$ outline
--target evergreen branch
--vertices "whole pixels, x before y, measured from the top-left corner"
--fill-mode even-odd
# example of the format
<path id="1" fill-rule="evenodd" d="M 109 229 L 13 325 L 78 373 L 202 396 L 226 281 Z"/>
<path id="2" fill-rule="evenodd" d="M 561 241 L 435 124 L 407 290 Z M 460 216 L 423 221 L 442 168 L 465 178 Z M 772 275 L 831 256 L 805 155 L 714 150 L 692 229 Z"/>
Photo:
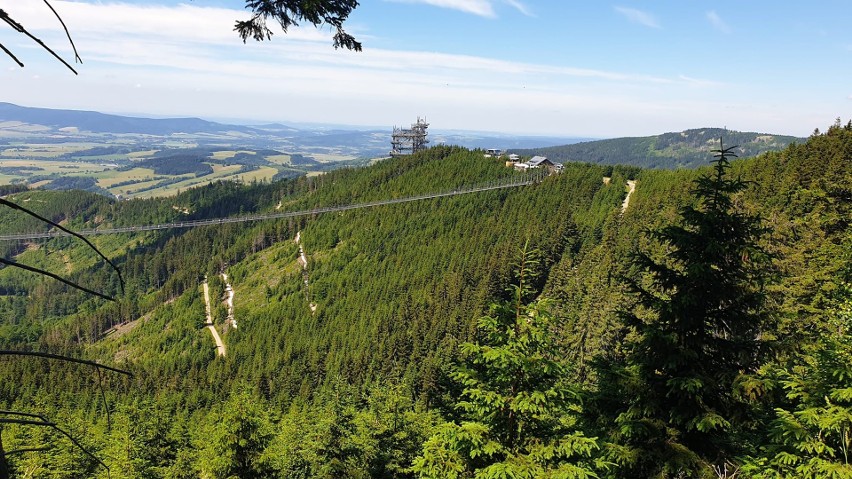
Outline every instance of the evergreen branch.
<path id="1" fill-rule="evenodd" d="M 113 268 L 118 275 L 121 289 L 124 294 L 125 284 L 119 268 L 111 261 L 86 238 L 80 234 L 66 228 L 26 208 L 2 198 L 0 198 L 0 204 L 25 213 L 31 216 L 83 241 Z"/>

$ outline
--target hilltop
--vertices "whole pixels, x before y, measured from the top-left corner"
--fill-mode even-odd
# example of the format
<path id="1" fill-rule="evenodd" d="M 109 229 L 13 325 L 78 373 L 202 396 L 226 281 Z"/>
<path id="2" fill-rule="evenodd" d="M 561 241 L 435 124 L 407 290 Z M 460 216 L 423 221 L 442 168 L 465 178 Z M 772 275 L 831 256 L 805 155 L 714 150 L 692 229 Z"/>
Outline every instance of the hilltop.
<path id="1" fill-rule="evenodd" d="M 544 155 L 553 161 L 566 162 L 583 162 L 612 165 L 619 164 L 639 166 L 645 168 L 677 169 L 682 168 L 694 168 L 706 165 L 712 156 L 711 151 L 719 148 L 719 138 L 723 139 L 726 147 L 737 145 L 735 152 L 740 158 L 753 157 L 768 151 L 778 151 L 793 143 L 803 143 L 807 139 L 790 136 L 749 132 L 741 132 L 718 128 L 703 128 L 643 137 L 629 137 L 582 142 L 567 145 L 530 149 L 517 149 L 512 152 L 523 155 Z"/>

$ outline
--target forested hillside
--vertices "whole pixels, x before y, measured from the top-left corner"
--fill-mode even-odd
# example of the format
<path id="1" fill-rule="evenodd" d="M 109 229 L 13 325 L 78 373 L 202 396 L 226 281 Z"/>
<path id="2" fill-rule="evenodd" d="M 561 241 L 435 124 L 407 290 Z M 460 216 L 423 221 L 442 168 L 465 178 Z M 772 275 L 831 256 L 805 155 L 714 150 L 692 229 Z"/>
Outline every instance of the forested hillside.
<path id="1" fill-rule="evenodd" d="M 608 165 L 627 164 L 650 168 L 668 169 L 695 168 L 705 165 L 712 149 L 718 148 L 718 139 L 724 137 L 726 144 L 738 147 L 732 152 L 742 158 L 753 157 L 765 152 L 781 150 L 792 143 L 801 143 L 805 139 L 789 136 L 747 132 L 730 131 L 719 127 L 687 130 L 646 137 L 624 138 L 591 141 L 559 146 L 512 151 L 524 155 L 544 155 L 553 161 L 564 162 L 582 162 Z"/>
<path id="2" fill-rule="evenodd" d="M 837 124 L 804 142 L 750 159 L 710 164 L 714 153 L 705 152 L 700 169 L 675 171 L 574 163 L 537 184 L 392 205 L 268 221 L 90 238 L 121 270 L 127 284 L 122 292 L 116 273 L 82 242 L 66 238 L 0 244 L 3 258 L 49 271 L 116 298 L 112 303 L 19 268 L 0 269 L 0 349 L 61 353 L 125 369 L 134 377 L 44 359 L 0 356 L 0 409 L 49 417 L 95 456 L 91 457 L 54 429 L 0 420 L 0 464 L 14 477 L 108 477 L 101 458 L 114 478 L 390 477 L 722 477 L 802 477 L 848 477 L 852 471 L 846 460 L 851 409 L 847 333 L 852 318 L 852 210 L 852 125 Z M 413 156 L 325 174 L 251 186 L 221 183 L 185 191 L 175 197 L 117 202 L 91 193 L 7 190 L 4 198 L 74 229 L 147 224 L 358 203 L 442 191 L 520 174 L 497 160 L 463 148 L 435 147 Z M 40 221 L 0 206 L 0 233 L 46 230 Z M 219 358 L 205 322 L 204 280 L 211 291 L 213 323 L 224 339 L 228 354 Z M 234 323 L 228 321 L 227 284 L 234 291 Z M 625 210 L 628 179 L 637 186 Z"/>

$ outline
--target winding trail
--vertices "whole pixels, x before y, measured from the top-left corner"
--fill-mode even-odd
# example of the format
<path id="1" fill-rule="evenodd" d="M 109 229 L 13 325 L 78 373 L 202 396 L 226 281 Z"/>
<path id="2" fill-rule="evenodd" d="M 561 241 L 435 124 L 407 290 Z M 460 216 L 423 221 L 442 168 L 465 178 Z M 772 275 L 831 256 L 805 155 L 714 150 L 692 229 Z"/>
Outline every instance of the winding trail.
<path id="1" fill-rule="evenodd" d="M 636 184 L 635 180 L 628 180 L 627 183 L 628 188 L 628 192 L 624 200 L 622 205 L 621 212 L 623 214 L 625 213 L 628 207 L 631 196 L 635 190 Z"/>
<path id="2" fill-rule="evenodd" d="M 203 289 L 206 308 L 206 321 L 205 326 L 210 330 L 216 345 L 217 352 L 218 356 L 224 357 L 226 354 L 225 346 L 220 337 L 217 330 L 215 328 L 213 321 L 209 296 L 209 289 L 206 275 L 203 284 Z"/>

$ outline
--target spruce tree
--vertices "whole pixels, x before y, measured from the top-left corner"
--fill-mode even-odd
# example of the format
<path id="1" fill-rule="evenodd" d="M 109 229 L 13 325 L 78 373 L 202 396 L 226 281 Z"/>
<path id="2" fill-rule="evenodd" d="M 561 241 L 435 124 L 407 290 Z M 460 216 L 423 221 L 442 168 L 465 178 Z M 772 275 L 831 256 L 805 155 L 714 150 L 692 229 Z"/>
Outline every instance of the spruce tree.
<path id="1" fill-rule="evenodd" d="M 597 439 L 585 436 L 576 425 L 580 404 L 577 391 L 567 382 L 567 367 L 562 361 L 555 339 L 556 319 L 550 314 L 548 300 L 530 300 L 537 292 L 532 286 L 538 257 L 525 248 L 518 266 L 518 284 L 512 288 L 512 300 L 491 305 L 490 314 L 478 319 L 478 341 L 461 344 L 463 361 L 450 376 L 463 388 L 462 399 L 455 404 L 462 418 L 460 422 L 449 422 L 439 427 L 434 435 L 424 443 L 422 455 L 414 461 L 413 471 L 423 478 L 457 479 L 464 478 L 584 478 L 597 477 L 594 471 L 606 465 L 593 459 L 599 447 Z"/>
<path id="2" fill-rule="evenodd" d="M 630 396 L 617 417 L 616 442 L 623 444 L 630 477 L 696 477 L 724 465 L 741 447 L 738 431 L 748 418 L 748 408 L 735 392 L 737 382 L 760 365 L 765 344 L 760 335 L 768 317 L 764 305 L 764 268 L 769 258 L 757 242 L 764 230 L 758 217 L 736 210 L 734 196 L 747 187 L 746 182 L 728 175 L 733 148 L 724 148 L 720 141 L 712 171 L 696 180 L 693 193 L 697 203 L 680 209 L 680 224 L 668 225 L 650 233 L 651 238 L 659 242 L 665 251 L 665 256 L 640 251 L 633 256 L 633 263 L 639 271 L 630 283 L 638 299 L 637 306 L 623 316 L 638 334 L 630 346 L 620 391 Z"/>
<path id="3" fill-rule="evenodd" d="M 852 286 L 843 283 L 838 294 L 838 303 L 833 312 L 831 323 L 833 331 L 822 336 L 817 352 L 812 356 L 804 355 L 799 358 L 800 364 L 784 367 L 764 368 L 763 381 L 780 386 L 784 398 L 774 406 L 774 416 L 765 430 L 766 435 L 756 453 L 745 458 L 740 472 L 745 478 L 768 479 L 784 477 L 794 477 L 807 479 L 852 477 L 852 360 Z"/>

